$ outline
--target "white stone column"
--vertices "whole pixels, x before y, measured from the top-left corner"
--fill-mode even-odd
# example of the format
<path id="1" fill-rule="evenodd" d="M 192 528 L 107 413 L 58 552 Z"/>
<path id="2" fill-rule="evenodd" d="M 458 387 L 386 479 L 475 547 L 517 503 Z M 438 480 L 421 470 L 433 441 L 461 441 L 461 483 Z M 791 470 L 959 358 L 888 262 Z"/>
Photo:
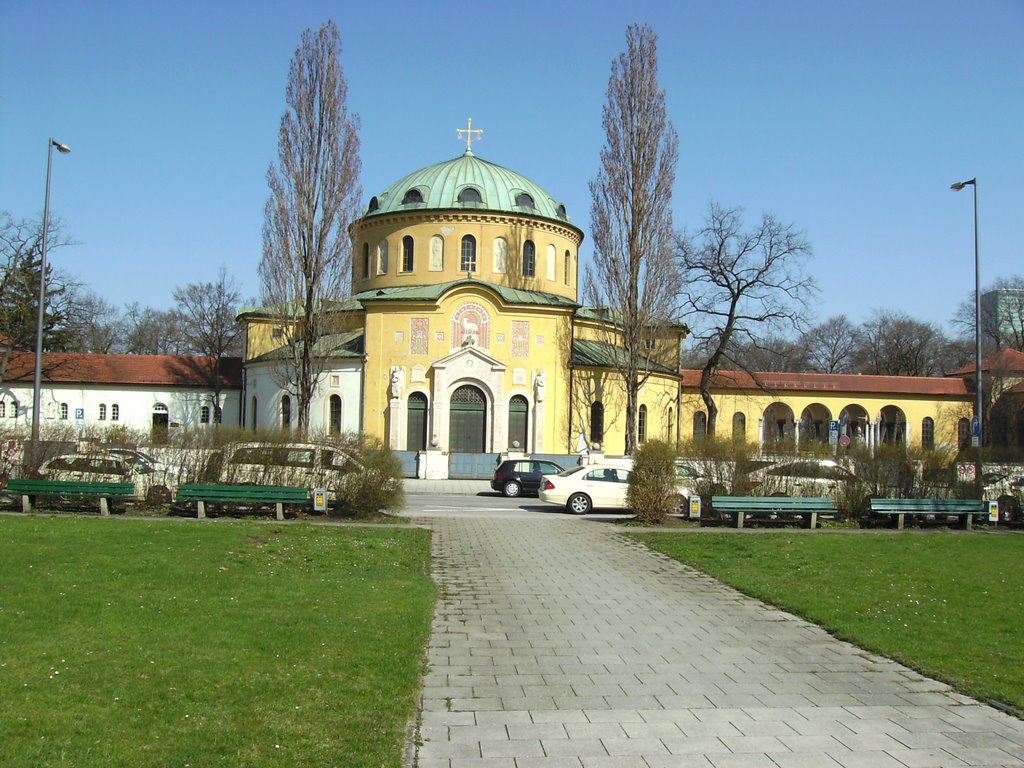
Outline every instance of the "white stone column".
<path id="1" fill-rule="evenodd" d="M 389 420 L 390 424 L 389 437 L 389 445 L 392 450 L 404 450 L 406 436 L 404 428 L 404 412 L 401 399 L 397 397 L 392 397 L 389 401 Z"/>
<path id="2" fill-rule="evenodd" d="M 543 453 L 545 449 L 544 435 L 545 427 L 545 404 L 541 402 L 534 405 L 534 417 L 532 425 L 533 433 L 533 453 Z"/>

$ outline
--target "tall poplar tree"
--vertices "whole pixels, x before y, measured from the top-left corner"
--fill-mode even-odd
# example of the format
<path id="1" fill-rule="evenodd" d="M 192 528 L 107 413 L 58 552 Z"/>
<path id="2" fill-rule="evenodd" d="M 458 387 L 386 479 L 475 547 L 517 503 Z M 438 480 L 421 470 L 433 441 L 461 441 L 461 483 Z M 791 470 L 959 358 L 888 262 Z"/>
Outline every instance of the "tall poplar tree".
<path id="1" fill-rule="evenodd" d="M 279 382 L 298 399 L 298 427 L 302 433 L 308 432 L 310 408 L 325 362 L 314 353 L 317 343 L 331 331 L 331 304 L 349 292 L 351 247 L 347 229 L 356 212 L 361 193 L 358 127 L 358 116 L 349 112 L 347 103 L 348 87 L 342 70 L 340 33 L 332 20 L 315 31 L 306 29 L 292 59 L 286 92 L 287 110 L 280 120 L 278 162 L 270 165 L 267 174 L 270 196 L 266 204 L 263 234 L 263 255 L 259 270 L 263 302 L 280 317 L 288 361 L 279 368 Z"/>
<path id="2" fill-rule="evenodd" d="M 590 182 L 592 235 L 594 244 L 594 267 L 588 274 L 585 288 L 587 300 L 606 309 L 617 327 L 609 344 L 622 350 L 612 356 L 625 388 L 625 454 L 633 455 L 637 442 L 638 392 L 650 374 L 648 357 L 669 319 L 678 283 L 673 256 L 672 190 L 678 154 L 678 136 L 666 113 L 665 94 L 658 81 L 657 38 L 650 26 L 633 24 L 627 28 L 626 47 L 612 62 L 602 120 L 605 134 L 598 175 Z"/>

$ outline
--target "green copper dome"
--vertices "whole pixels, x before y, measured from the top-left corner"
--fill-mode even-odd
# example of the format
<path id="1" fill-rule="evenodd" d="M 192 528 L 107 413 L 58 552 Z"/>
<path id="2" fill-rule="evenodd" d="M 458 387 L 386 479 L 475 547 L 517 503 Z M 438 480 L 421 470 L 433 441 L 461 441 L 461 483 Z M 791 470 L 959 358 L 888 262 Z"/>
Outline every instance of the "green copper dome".
<path id="1" fill-rule="evenodd" d="M 532 215 L 570 223 L 565 207 L 529 179 L 512 171 L 474 156 L 469 149 L 462 156 L 418 170 L 402 178 L 371 199 L 363 218 L 398 212 L 433 209 L 495 211 Z"/>

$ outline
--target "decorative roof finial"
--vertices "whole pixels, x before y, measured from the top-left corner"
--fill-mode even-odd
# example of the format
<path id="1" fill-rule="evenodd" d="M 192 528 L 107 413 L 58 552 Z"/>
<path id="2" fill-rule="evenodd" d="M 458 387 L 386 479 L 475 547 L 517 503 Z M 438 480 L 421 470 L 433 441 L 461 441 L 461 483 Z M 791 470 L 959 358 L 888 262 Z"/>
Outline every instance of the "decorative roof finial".
<path id="1" fill-rule="evenodd" d="M 465 138 L 467 145 L 466 155 L 472 155 L 471 145 L 474 138 L 474 134 L 477 134 L 477 140 L 482 140 L 483 129 L 472 129 L 472 120 L 471 116 L 468 120 L 467 128 L 463 129 L 461 128 L 457 129 L 458 139 L 461 140 Z M 463 134 L 467 134 L 464 138 Z"/>

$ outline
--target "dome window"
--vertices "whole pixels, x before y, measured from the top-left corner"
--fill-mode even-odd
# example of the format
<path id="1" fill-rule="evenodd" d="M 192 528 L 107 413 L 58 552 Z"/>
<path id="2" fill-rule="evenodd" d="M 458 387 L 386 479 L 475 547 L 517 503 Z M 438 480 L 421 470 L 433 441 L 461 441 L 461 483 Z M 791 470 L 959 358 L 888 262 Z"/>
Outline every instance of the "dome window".
<path id="1" fill-rule="evenodd" d="M 556 212 L 558 217 L 563 220 L 567 220 L 567 214 L 566 209 L 564 205 L 561 204 L 557 206 Z"/>
<path id="2" fill-rule="evenodd" d="M 402 205 L 422 204 L 424 201 L 422 193 L 417 189 L 410 189 L 405 194 L 402 200 Z"/>
<path id="3" fill-rule="evenodd" d="M 373 213 L 379 209 L 379 201 L 377 197 L 373 196 L 370 200 L 368 206 L 368 213 Z"/>
<path id="4" fill-rule="evenodd" d="M 469 186 L 461 190 L 458 195 L 457 201 L 461 204 L 468 204 L 473 205 L 482 203 L 483 201 L 480 191 L 476 187 Z"/>
<path id="5" fill-rule="evenodd" d="M 534 200 L 528 193 L 519 193 L 515 199 L 515 204 L 517 208 L 532 210 L 536 208 Z"/>

